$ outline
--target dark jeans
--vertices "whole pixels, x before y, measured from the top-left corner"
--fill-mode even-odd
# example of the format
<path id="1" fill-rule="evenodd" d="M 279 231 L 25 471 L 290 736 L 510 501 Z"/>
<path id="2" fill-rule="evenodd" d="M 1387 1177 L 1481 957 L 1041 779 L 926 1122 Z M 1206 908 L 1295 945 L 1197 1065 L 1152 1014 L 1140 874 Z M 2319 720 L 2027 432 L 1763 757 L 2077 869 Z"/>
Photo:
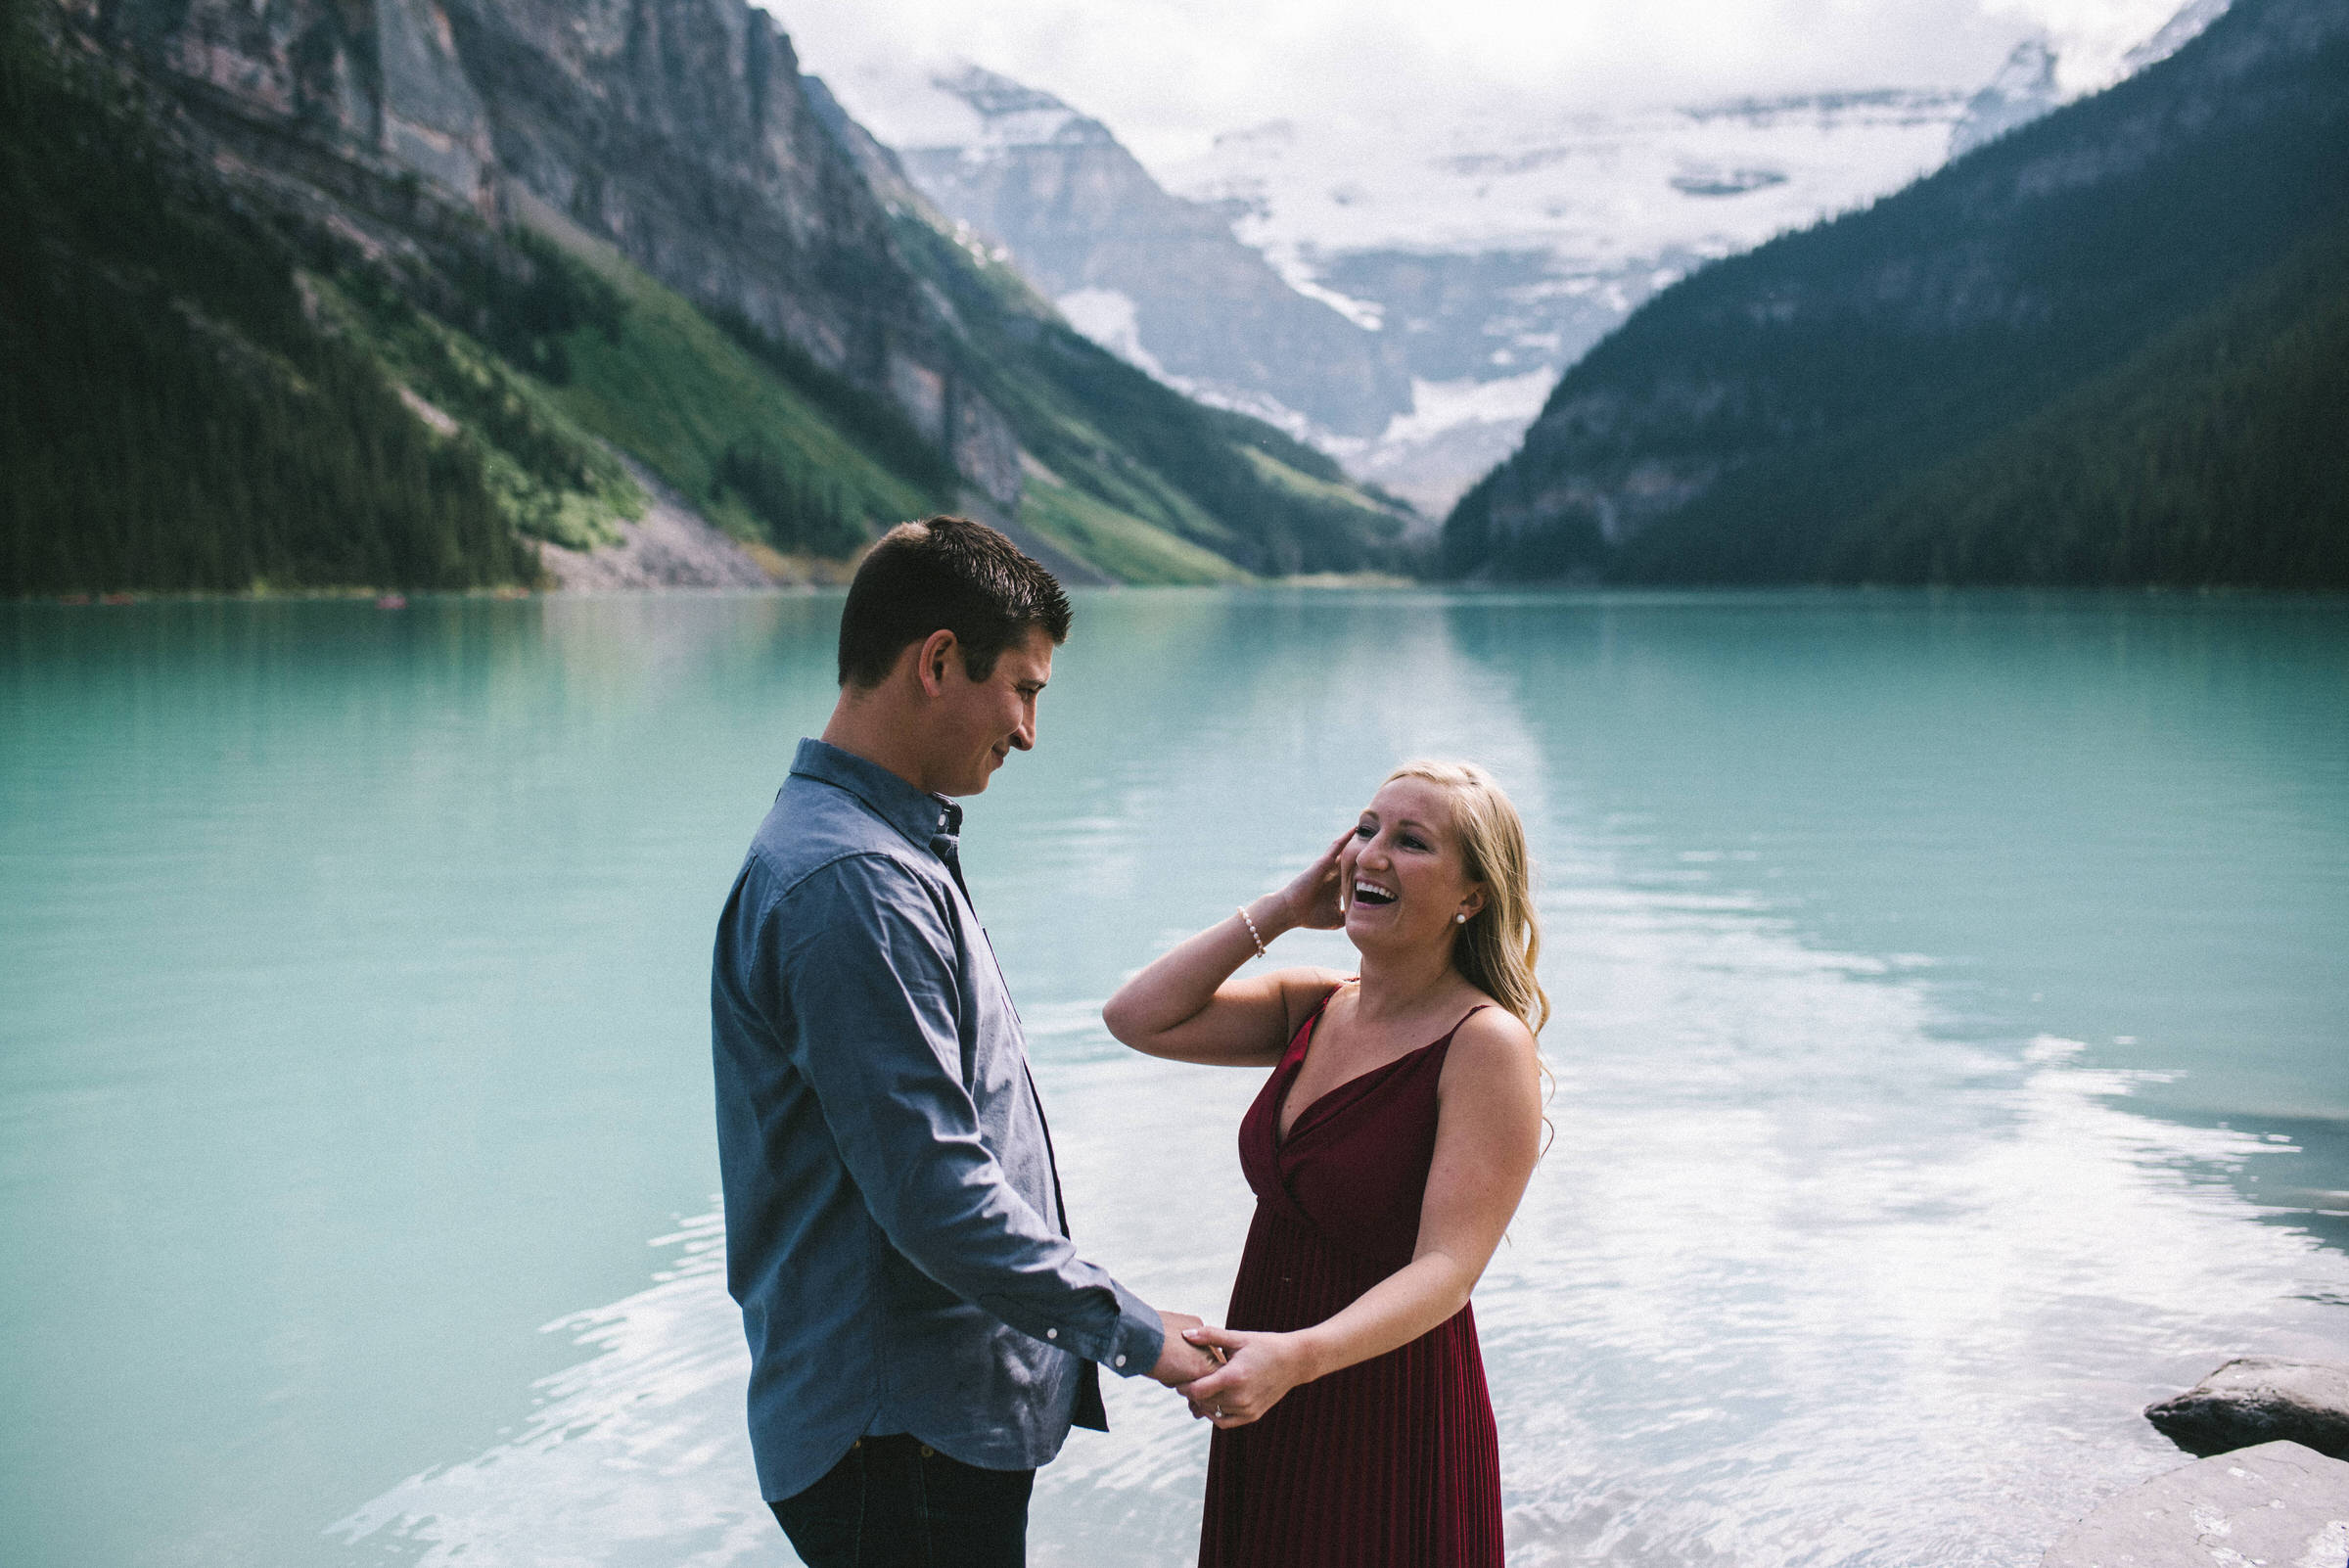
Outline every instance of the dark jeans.
<path id="1" fill-rule="evenodd" d="M 1035 1472 L 990 1470 L 956 1461 L 906 1435 L 861 1438 L 829 1473 L 802 1493 L 769 1505 L 806 1568 L 1024 1568 L 1027 1513 Z"/>

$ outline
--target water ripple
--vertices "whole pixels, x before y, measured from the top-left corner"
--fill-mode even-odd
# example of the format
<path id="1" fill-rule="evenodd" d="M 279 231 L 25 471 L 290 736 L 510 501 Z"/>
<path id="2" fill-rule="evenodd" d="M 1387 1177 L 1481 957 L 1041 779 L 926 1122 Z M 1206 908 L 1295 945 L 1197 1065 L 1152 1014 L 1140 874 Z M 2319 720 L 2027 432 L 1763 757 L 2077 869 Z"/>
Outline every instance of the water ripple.
<path id="1" fill-rule="evenodd" d="M 1990 1568 L 2030 1558 L 2095 1500 L 2179 1459 L 2138 1417 L 2140 1407 L 2241 1350 L 2322 1353 L 2349 1282 L 2349 1260 L 2259 1216 L 2230 1177 L 2293 1146 L 2252 1133 L 2189 1127 L 2137 1114 L 2129 1098 L 2151 1075 L 2087 1067 L 2075 1040 L 1952 1041 L 1917 966 L 1816 949 L 1740 907 L 1581 889 L 1562 895 L 1558 966 L 1573 977 L 1558 1029 L 1557 1140 L 1476 1299 L 1501 1429 L 1510 1563 Z M 756 1498 L 740 1412 L 747 1359 L 719 1274 L 719 1222 L 710 1215 L 664 1238 L 682 1258 L 648 1291 L 554 1324 L 596 1354 L 547 1383 L 522 1434 L 474 1459 L 412 1478 L 335 1526 L 338 1535 L 411 1543 L 429 1565 L 789 1562 L 781 1538 Z M 1258 1080 L 1135 1059 L 1107 1047 L 1089 1002 L 1038 1010 L 1037 1042 L 1079 1232 L 1148 1298 L 1210 1311 L 1226 1288 L 1250 1201 L 1229 1152 L 1230 1130 Z M 1038 1566 L 1189 1561 L 1204 1469 L 1204 1433 L 1157 1389 L 1111 1379 L 1112 1436 L 1080 1434 L 1039 1479 L 1032 1553 Z"/>
<path id="2" fill-rule="evenodd" d="M 332 1526 L 327 1533 L 352 1543 L 376 1537 L 416 1549 L 425 1568 L 571 1568 L 575 1565 L 706 1567 L 793 1561 L 754 1484 L 741 1406 L 750 1366 L 737 1314 L 724 1289 L 722 1219 L 714 1212 L 688 1221 L 653 1245 L 676 1247 L 679 1256 L 651 1288 L 608 1306 L 546 1324 L 598 1354 L 537 1385 L 541 1402 L 516 1437 L 469 1460 L 411 1477 Z"/>

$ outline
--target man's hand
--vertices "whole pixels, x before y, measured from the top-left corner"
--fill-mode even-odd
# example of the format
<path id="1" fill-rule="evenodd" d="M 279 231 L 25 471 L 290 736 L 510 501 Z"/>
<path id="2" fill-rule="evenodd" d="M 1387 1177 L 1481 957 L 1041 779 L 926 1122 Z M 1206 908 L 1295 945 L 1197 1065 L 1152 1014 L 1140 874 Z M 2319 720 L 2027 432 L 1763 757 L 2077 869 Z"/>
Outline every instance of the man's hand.
<path id="1" fill-rule="evenodd" d="M 1254 1423 L 1293 1388 L 1317 1376 L 1305 1335 L 1293 1333 L 1242 1332 L 1202 1326 L 1185 1337 L 1223 1352 L 1227 1356 L 1219 1372 L 1181 1389 L 1195 1417 L 1209 1419 L 1219 1430 Z"/>
<path id="2" fill-rule="evenodd" d="M 1211 1352 L 1189 1343 L 1184 1337 L 1184 1331 L 1204 1327 L 1203 1319 L 1190 1314 L 1160 1311 L 1164 1339 L 1161 1356 L 1149 1375 L 1166 1386 L 1174 1387 L 1192 1382 L 1213 1372 L 1221 1364 Z"/>

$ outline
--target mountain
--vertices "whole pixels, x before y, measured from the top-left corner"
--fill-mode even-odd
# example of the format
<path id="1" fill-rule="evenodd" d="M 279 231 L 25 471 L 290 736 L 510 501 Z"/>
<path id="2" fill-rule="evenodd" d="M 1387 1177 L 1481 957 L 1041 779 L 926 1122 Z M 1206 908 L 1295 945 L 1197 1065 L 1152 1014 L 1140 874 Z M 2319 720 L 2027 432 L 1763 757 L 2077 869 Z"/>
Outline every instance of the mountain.
<path id="1" fill-rule="evenodd" d="M 2291 574 L 2268 564 L 2282 559 L 2251 539 L 2233 552 L 2139 556 L 2103 547 L 2012 555 L 1994 571 L 1915 542 L 1933 513 L 1920 498 L 1929 478 L 2005 439 L 2064 442 L 2144 388 L 2148 351 L 2236 297 L 2349 213 L 2349 13 L 2329 0 L 2239 0 L 2196 38 L 2119 85 L 2016 129 L 1874 206 L 1711 265 L 1661 293 L 1561 378 L 1516 454 L 1465 495 L 1445 524 L 1448 570 L 1499 576 L 1585 574 L 1656 580 L 1777 581 L 1875 576 L 2009 580 L 2288 581 Z M 1869 541 L 1896 503 L 1911 544 L 1887 555 Z M 2225 526 L 2248 533 L 2299 527 L 2292 519 L 2229 512 Z M 2257 393 L 2282 407 L 2300 395 L 2279 386 Z M 2199 395 L 2250 395 L 2204 378 Z M 2151 425 L 2131 413 L 2132 439 L 2154 439 Z M 2268 358 L 2287 377 L 2290 351 Z"/>
<path id="2" fill-rule="evenodd" d="M 2031 39 L 2018 44 L 1991 82 L 1966 100 L 1964 115 L 1951 130 L 1950 157 L 1957 158 L 2049 113 L 2063 100 L 2057 80 L 2057 56 L 2043 40 Z"/>
<path id="3" fill-rule="evenodd" d="M 1992 80 L 1966 100 L 1963 115 L 1951 131 L 1950 157 L 1957 158 L 2050 112 L 2070 97 L 2059 83 L 2057 55 L 2045 39 L 2033 38 L 2018 43 Z M 2117 75 L 2124 79 L 2174 54 L 2224 14 L 2233 0 L 2188 0 L 2162 26 L 2122 55 Z"/>
<path id="4" fill-rule="evenodd" d="M 2153 34 L 2127 52 L 2121 63 L 2120 76 L 2126 77 L 2167 58 L 2197 36 L 2230 8 L 2233 0 L 2186 0 L 2185 4 Z"/>
<path id="5" fill-rule="evenodd" d="M 1412 381 L 1413 408 L 1371 443 L 1331 444 L 1359 473 L 1433 508 L 1443 508 L 1515 445 L 1558 375 L 1655 292 L 1699 266 L 1889 191 L 1941 162 L 1963 97 L 1952 89 L 1875 88 L 1647 109 L 1518 116 L 1480 114 L 1412 123 L 1410 147 L 1374 146 L 1335 128 L 1284 120 L 1220 138 L 1210 156 L 1169 173 L 1177 190 L 1237 211 L 1236 233 L 1293 279 L 1340 298 L 1402 344 Z"/>
<path id="6" fill-rule="evenodd" d="M 1410 383 L 1392 341 L 1360 326 L 1328 303 L 1300 293 L 1231 233 L 1229 211 L 1169 195 L 1106 127 L 1049 95 L 968 66 L 932 83 L 944 99 L 968 111 L 962 132 L 951 144 L 897 148 L 905 174 L 940 210 L 1007 246 L 1018 266 L 1081 331 L 1163 378 L 1238 407 L 1301 414 L 1313 428 L 1346 437 L 1372 438 L 1410 406 Z"/>
<path id="7" fill-rule="evenodd" d="M 1839 579 L 1911 582 L 2161 582 L 2349 587 L 2349 223 L 2316 236 L 2223 301 L 1993 440 L 1904 484 L 1843 532 L 1827 554 L 1826 574 Z"/>
<path id="8" fill-rule="evenodd" d="M 1069 415 L 1068 380 L 1119 365 L 951 242 L 884 203 L 818 106 L 786 36 L 744 0 L 8 0 L 12 44 L 11 228 L 0 249 L 13 297 L 0 380 L 0 592 L 358 582 L 443 585 L 598 576 L 592 557 L 626 555 L 653 580 L 740 580 L 767 570 L 819 575 L 896 519 L 956 504 L 999 522 L 1077 579 L 1206 580 L 1262 572 L 1393 567 L 1405 520 L 1392 504 L 1283 460 L 1280 433 L 1167 395 L 1143 447 Z M 458 515 L 504 525 L 456 566 L 329 537 L 288 553 L 285 529 L 327 535 L 396 495 L 400 529 L 428 534 Z M 154 439 L 109 463 L 106 431 L 145 427 Z M 174 532 L 199 516 L 209 540 L 191 557 Z M 301 496 L 342 499 L 304 522 Z M 1037 448 L 1082 448 L 1055 470 Z"/>
<path id="9" fill-rule="evenodd" d="M 966 342 L 966 364 L 1016 424 L 1029 483 L 1020 517 L 1027 529 L 1136 581 L 1211 580 L 1236 564 L 1257 572 L 1304 574 L 1424 564 L 1424 522 L 1402 504 L 1354 484 L 1330 457 L 1247 415 L 1197 403 L 1075 330 L 1006 258 L 937 208 L 910 181 L 904 162 L 845 111 L 819 78 L 807 80 L 824 121 L 893 217 L 903 253 Z"/>
<path id="10" fill-rule="evenodd" d="M 2045 40 L 2028 40 L 1980 92 L 1945 86 L 1868 88 L 1599 111 L 1563 105 L 1504 112 L 1432 103 L 1374 127 L 1290 117 L 1217 135 L 1211 151 L 1147 168 L 1117 142 L 1112 127 L 1048 92 L 968 65 L 942 69 L 900 59 L 845 66 L 837 85 L 901 159 L 923 196 L 1054 297 L 1073 324 L 1132 362 L 1211 402 L 1246 409 L 1335 457 L 1351 471 L 1436 513 L 1513 449 L 1560 373 L 1652 294 L 1701 264 L 1866 203 L 2077 94 L 2083 83 L 2060 80 Z M 2094 26 L 2072 36 L 2081 56 L 2061 75 L 2138 69 L 2177 47 L 2224 8 L 2225 0 L 2194 0 L 2124 61 Z"/>
<path id="11" fill-rule="evenodd" d="M 1887 191 L 1939 162 L 1965 102 L 1957 90 L 1875 89 L 1606 115 L 1410 120 L 1410 145 L 1370 145 L 1331 127 L 1281 121 L 1219 136 L 1212 153 L 1153 175 L 1100 122 L 1055 97 L 992 72 L 968 66 L 851 79 L 857 104 L 896 147 L 902 174 L 935 210 L 1020 268 L 1091 339 L 1203 400 L 1256 414 L 1413 503 L 1438 513 L 1512 447 L 1558 373 L 1649 295 L 1696 265 Z"/>

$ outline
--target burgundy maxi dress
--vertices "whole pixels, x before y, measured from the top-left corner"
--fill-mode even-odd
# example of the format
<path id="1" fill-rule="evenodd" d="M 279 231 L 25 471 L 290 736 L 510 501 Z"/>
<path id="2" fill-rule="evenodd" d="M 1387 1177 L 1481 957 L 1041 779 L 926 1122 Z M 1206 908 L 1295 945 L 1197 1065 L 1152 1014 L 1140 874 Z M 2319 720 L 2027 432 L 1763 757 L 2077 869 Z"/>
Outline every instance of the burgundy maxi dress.
<path id="1" fill-rule="evenodd" d="M 1496 1431 L 1471 1307 L 1407 1345 L 1294 1389 L 1257 1422 L 1212 1436 L 1199 1561 L 1202 1568 L 1499 1568 L 1503 1557 Z M 1342 1084 L 1301 1111 L 1285 1138 L 1278 1131 L 1283 1102 L 1305 1060 L 1324 1000 L 1297 1035 L 1242 1123 L 1239 1143 L 1243 1171 L 1259 1199 L 1230 1301 L 1226 1323 L 1236 1329 L 1293 1331 L 1328 1318 L 1411 1261 L 1437 1129 L 1437 1086 L 1456 1025 L 1443 1038 Z"/>

